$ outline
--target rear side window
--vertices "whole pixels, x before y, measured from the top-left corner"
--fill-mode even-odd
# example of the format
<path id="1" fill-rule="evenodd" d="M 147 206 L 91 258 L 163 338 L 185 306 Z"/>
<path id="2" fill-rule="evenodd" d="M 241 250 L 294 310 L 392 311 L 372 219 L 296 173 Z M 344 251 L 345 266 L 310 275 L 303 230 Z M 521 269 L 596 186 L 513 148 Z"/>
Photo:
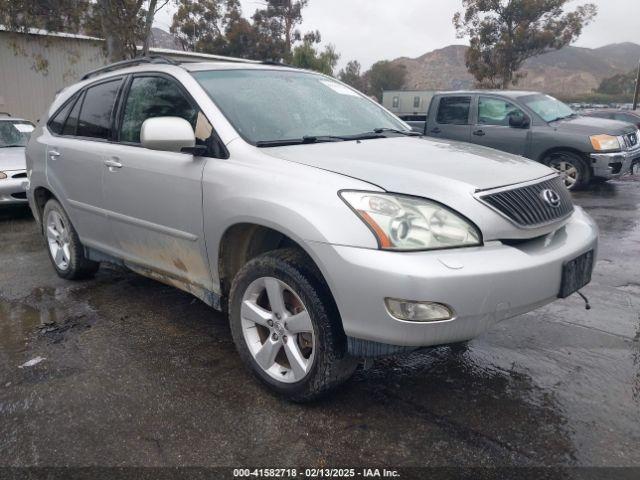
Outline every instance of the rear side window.
<path id="1" fill-rule="evenodd" d="M 80 95 L 68 116 L 63 129 L 62 134 L 65 135 L 75 136 L 76 134 L 78 122 L 79 112 L 83 102 L 83 95 Z"/>
<path id="2" fill-rule="evenodd" d="M 437 123 L 442 124 L 467 125 L 469 124 L 469 117 L 471 102 L 471 97 L 444 97 L 440 99 L 437 117 Z"/>
<path id="3" fill-rule="evenodd" d="M 198 111 L 182 92 L 175 82 L 162 77 L 137 77 L 133 79 L 125 105 L 120 136 L 120 142 L 140 143 L 140 133 L 143 122 L 150 118 L 168 116 L 180 117 L 188 121 L 196 131 L 198 137 L 197 121 L 198 117 Z"/>
<path id="4" fill-rule="evenodd" d="M 50 131 L 58 135 L 62 134 L 64 126 L 65 121 L 71 109 L 75 103 L 75 98 L 66 104 L 48 123 L 48 127 Z"/>
<path id="5" fill-rule="evenodd" d="M 84 137 L 107 139 L 111 137 L 111 126 L 112 114 L 118 90 L 121 83 L 121 78 L 113 81 L 102 83 L 87 89 L 78 120 L 77 135 Z"/>

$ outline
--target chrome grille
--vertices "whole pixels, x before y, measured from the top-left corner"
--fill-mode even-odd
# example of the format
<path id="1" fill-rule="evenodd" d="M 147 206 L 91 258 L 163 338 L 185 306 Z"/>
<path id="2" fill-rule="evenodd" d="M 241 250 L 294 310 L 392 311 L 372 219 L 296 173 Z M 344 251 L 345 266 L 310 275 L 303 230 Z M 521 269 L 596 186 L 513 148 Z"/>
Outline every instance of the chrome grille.
<path id="1" fill-rule="evenodd" d="M 479 199 L 520 227 L 533 228 L 556 222 L 570 215 L 574 209 L 571 197 L 560 176 L 551 179 L 522 187 L 498 191 L 494 193 L 480 194 Z M 559 203 L 557 207 L 553 207 L 542 197 L 545 190 L 551 190 L 559 196 Z"/>

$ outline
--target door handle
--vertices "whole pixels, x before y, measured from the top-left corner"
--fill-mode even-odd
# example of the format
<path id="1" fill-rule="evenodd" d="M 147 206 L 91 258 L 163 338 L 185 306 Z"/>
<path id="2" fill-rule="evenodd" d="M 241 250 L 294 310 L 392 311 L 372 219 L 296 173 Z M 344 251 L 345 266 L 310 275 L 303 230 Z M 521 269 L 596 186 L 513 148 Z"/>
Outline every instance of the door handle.
<path id="1" fill-rule="evenodd" d="M 104 165 L 108 167 L 110 170 L 122 168 L 123 165 L 119 162 L 118 161 L 113 159 L 109 159 L 104 162 Z"/>
<path id="2" fill-rule="evenodd" d="M 441 133 L 441 129 L 437 127 L 436 127 L 432 129 L 431 132 L 432 133 L 438 134 Z"/>
<path id="3" fill-rule="evenodd" d="M 481 129 L 473 132 L 473 135 L 478 136 L 484 136 L 487 134 L 482 130 Z"/>
<path id="4" fill-rule="evenodd" d="M 60 152 L 54 150 L 50 150 L 48 153 L 50 160 L 55 160 L 59 157 L 61 156 Z"/>

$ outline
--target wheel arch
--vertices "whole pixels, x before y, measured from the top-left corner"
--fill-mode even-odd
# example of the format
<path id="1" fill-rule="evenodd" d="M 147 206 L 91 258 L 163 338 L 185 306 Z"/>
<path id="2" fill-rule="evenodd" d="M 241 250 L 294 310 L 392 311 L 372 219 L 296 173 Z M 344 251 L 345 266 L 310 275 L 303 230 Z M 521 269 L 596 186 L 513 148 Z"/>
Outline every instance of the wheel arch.
<path id="1" fill-rule="evenodd" d="M 587 155 L 582 151 L 576 148 L 564 146 L 558 147 L 553 147 L 546 150 L 539 156 L 538 161 L 545 164 L 545 160 L 551 155 L 565 152 L 574 154 L 580 157 L 584 162 L 591 172 L 592 168 Z"/>

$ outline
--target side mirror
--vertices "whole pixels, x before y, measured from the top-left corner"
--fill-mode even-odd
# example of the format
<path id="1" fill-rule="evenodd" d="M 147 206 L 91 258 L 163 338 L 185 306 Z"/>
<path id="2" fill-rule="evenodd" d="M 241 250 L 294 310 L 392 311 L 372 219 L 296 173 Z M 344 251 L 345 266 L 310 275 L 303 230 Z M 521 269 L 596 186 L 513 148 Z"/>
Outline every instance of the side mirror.
<path id="1" fill-rule="evenodd" d="M 149 149 L 154 150 L 174 152 L 181 152 L 185 149 L 193 149 L 195 145 L 195 134 L 193 128 L 185 119 L 177 117 L 156 117 L 145 120 L 142 125 L 140 136 L 142 146 Z"/>
<path id="2" fill-rule="evenodd" d="M 529 128 L 530 124 L 530 119 L 527 115 L 521 114 L 509 114 L 509 127 L 514 128 L 524 129 Z"/>

